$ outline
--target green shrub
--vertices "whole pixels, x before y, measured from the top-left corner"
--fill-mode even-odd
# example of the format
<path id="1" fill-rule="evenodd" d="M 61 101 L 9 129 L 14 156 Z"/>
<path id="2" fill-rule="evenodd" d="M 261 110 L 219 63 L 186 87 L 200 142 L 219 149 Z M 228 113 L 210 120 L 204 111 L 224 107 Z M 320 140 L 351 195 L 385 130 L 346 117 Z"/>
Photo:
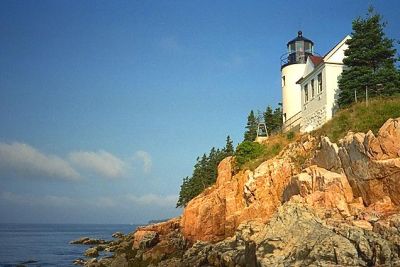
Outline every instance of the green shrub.
<path id="1" fill-rule="evenodd" d="M 240 144 L 239 144 L 237 148 L 236 147 L 235 155 L 237 167 L 241 168 L 244 164 L 262 155 L 264 151 L 264 147 L 260 144 L 255 142 L 248 141 L 244 141 Z"/>
<path id="2" fill-rule="evenodd" d="M 295 133 L 293 132 L 288 132 L 286 136 L 286 138 L 290 141 L 292 141 L 294 139 L 295 135 Z"/>

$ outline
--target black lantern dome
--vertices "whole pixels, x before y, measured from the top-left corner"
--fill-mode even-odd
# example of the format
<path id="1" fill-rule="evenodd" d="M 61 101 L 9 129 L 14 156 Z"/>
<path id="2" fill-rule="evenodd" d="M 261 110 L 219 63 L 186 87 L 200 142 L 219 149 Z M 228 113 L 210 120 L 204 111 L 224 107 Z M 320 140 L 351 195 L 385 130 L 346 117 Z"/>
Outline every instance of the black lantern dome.
<path id="1" fill-rule="evenodd" d="M 307 57 L 314 54 L 314 43 L 310 40 L 302 36 L 302 31 L 298 31 L 298 36 L 292 40 L 287 43 L 287 45 L 288 53 L 284 55 L 281 59 L 282 59 L 282 67 L 283 67 L 290 64 L 301 64 L 306 63 Z"/>

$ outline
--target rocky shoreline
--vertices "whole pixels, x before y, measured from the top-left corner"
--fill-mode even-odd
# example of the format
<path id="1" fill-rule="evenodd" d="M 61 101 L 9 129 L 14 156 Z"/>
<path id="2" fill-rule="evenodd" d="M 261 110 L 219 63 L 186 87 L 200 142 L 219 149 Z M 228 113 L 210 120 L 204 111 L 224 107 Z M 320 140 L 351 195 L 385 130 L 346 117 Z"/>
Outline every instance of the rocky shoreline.
<path id="1" fill-rule="evenodd" d="M 93 246 L 84 253 L 89 257 L 75 263 L 88 266 L 233 266 L 400 266 L 400 119 L 389 119 L 381 128 L 376 136 L 372 133 L 349 133 L 337 143 L 333 143 L 326 137 L 316 138 L 310 135 L 305 135 L 295 142 L 289 145 L 276 157 L 263 163 L 253 171 L 247 170 L 235 174 L 231 158 L 226 158 L 219 165 L 217 182 L 191 201 L 184 210 L 182 216 L 168 221 L 142 227 L 127 235 L 118 235 L 114 241 L 83 239 L 78 241 Z M 98 257 L 100 251 L 112 252 L 110 256 Z"/>

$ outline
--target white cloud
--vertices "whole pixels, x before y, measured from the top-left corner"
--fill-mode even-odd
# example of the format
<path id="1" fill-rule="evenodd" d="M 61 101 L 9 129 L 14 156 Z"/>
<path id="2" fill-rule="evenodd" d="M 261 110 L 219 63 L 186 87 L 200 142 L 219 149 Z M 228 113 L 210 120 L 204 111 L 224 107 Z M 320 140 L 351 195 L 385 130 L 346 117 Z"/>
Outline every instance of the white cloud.
<path id="1" fill-rule="evenodd" d="M 152 160 L 151 156 L 148 152 L 144 151 L 137 151 L 135 154 L 134 159 L 137 159 L 142 161 L 143 163 L 143 170 L 145 173 L 149 173 L 151 171 L 152 165 Z"/>
<path id="2" fill-rule="evenodd" d="M 13 144 L 0 143 L 0 171 L 10 171 L 25 176 L 36 175 L 40 175 L 53 178 L 60 178 L 70 180 L 78 180 L 80 177 L 79 173 L 65 160 L 57 156 L 51 155 L 47 155 L 26 144 L 20 143 L 11 143 Z"/>
<path id="3" fill-rule="evenodd" d="M 63 157 L 44 153 L 29 145 L 17 142 L 9 144 L 0 142 L 0 174 L 27 178 L 40 177 L 57 178 L 67 180 L 78 180 L 86 176 L 96 175 L 106 178 L 120 178 L 128 175 L 133 168 L 133 161 L 139 161 L 144 173 L 150 173 L 152 166 L 152 162 L 151 155 L 145 151 L 138 151 L 129 159 L 124 160 L 109 152 L 103 150 L 95 151 L 75 151 L 70 153 Z"/>
<path id="4" fill-rule="evenodd" d="M 90 152 L 82 151 L 74 152 L 70 153 L 68 157 L 71 163 L 78 167 L 86 170 L 95 172 L 95 173 L 104 177 L 111 178 L 117 178 L 122 176 L 126 173 L 127 163 L 110 153 L 102 150 L 96 152 Z"/>

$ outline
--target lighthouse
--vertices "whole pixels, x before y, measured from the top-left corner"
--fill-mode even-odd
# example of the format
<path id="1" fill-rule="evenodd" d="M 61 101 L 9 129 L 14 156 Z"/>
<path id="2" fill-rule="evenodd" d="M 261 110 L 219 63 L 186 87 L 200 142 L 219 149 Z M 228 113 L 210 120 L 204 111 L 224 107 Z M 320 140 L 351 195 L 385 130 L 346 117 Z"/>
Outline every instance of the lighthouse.
<path id="1" fill-rule="evenodd" d="M 283 132 L 294 131 L 299 130 L 300 126 L 302 109 L 301 104 L 301 86 L 297 82 L 304 74 L 307 58 L 309 56 L 314 54 L 314 43 L 303 36 L 302 31 L 298 31 L 297 37 L 287 43 L 287 53 L 281 56 L 281 68 L 282 90 Z"/>

